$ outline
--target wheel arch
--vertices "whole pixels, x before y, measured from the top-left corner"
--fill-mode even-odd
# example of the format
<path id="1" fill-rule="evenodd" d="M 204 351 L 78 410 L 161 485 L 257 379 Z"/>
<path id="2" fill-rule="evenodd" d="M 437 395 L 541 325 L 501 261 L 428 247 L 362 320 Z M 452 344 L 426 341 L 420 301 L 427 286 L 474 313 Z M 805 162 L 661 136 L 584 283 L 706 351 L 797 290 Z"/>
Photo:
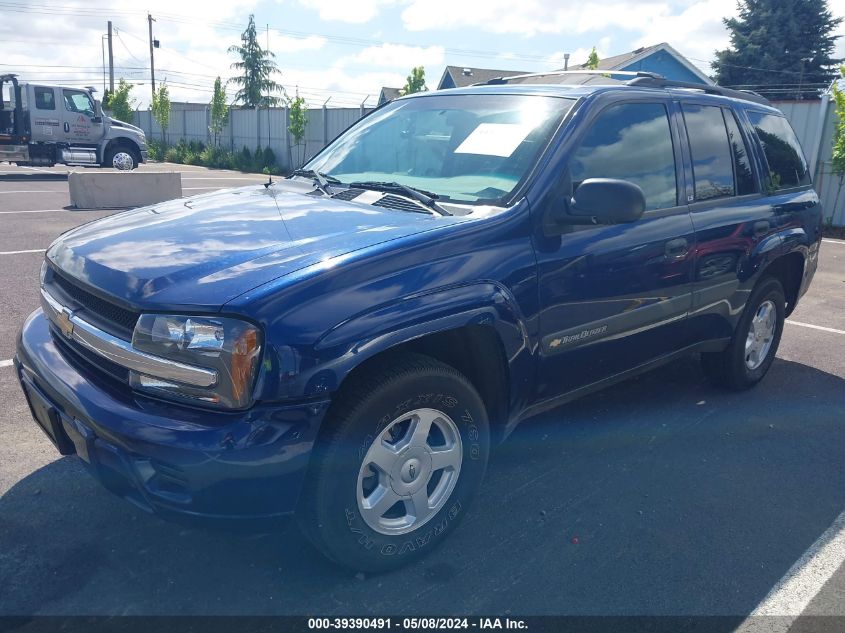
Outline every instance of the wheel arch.
<path id="1" fill-rule="evenodd" d="M 129 137 L 123 136 L 119 136 L 108 141 L 105 145 L 102 150 L 101 162 L 104 162 L 108 152 L 114 148 L 125 146 L 134 153 L 137 163 L 140 164 L 142 156 L 140 147 L 134 140 Z"/>
<path id="2" fill-rule="evenodd" d="M 806 265 L 806 255 L 801 251 L 795 250 L 774 258 L 763 270 L 760 278 L 767 277 L 773 277 L 779 280 L 784 289 L 786 301 L 786 316 L 790 315 L 794 310 L 800 297 L 800 293 Z"/>
<path id="3" fill-rule="evenodd" d="M 440 290 L 379 307 L 350 319 L 334 328 L 321 338 L 316 347 L 332 354 L 335 358 L 333 372 L 337 377 L 335 394 L 384 363 L 389 363 L 403 354 L 416 353 L 431 357 L 460 371 L 473 385 L 485 403 L 495 441 L 503 439 L 510 431 L 512 403 L 525 396 L 520 391 L 532 381 L 515 379 L 532 370 L 527 332 L 516 305 L 505 288 L 491 282 Z"/>

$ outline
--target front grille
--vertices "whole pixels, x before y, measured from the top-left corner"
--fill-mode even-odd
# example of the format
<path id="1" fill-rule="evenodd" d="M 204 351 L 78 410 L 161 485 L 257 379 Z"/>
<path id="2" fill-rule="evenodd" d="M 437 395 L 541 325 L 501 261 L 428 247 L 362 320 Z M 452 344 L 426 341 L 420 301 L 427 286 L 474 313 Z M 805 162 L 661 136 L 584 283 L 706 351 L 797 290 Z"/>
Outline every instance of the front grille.
<path id="1" fill-rule="evenodd" d="M 373 203 L 373 206 L 392 209 L 416 212 L 426 212 L 426 208 L 415 202 L 399 196 L 389 194 L 384 196 L 377 201 Z"/>
<path id="2" fill-rule="evenodd" d="M 83 370 L 89 377 L 99 377 L 103 376 L 125 386 L 129 383 L 129 370 L 85 348 L 78 343 L 67 339 L 62 334 L 52 330 L 53 339 L 55 344 L 67 360 L 73 364 L 78 370 Z"/>
<path id="3" fill-rule="evenodd" d="M 129 340 L 139 317 L 138 313 L 121 307 L 109 301 L 103 299 L 85 290 L 58 273 L 53 273 L 51 285 L 58 288 L 65 297 L 71 299 L 76 306 L 85 310 L 84 318 L 93 324 L 102 327 L 105 331 Z"/>

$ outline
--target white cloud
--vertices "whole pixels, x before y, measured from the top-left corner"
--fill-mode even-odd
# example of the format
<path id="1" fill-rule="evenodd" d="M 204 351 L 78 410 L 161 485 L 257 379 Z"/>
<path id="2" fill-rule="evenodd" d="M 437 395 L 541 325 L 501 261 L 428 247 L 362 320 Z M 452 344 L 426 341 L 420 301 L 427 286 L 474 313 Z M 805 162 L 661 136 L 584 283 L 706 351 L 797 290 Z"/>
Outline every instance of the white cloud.
<path id="1" fill-rule="evenodd" d="M 338 61 L 337 65 L 343 67 L 355 63 L 370 66 L 393 68 L 399 68 L 409 72 L 412 67 L 421 66 L 429 67 L 443 64 L 445 57 L 445 52 L 442 46 L 421 47 L 392 44 L 383 44 L 379 46 L 372 46 L 364 49 L 355 55 Z"/>
<path id="2" fill-rule="evenodd" d="M 411 0 L 410 5 L 402 12 L 402 20 L 407 30 L 420 31 L 435 29 L 478 28 L 493 33 L 507 33 L 528 36 L 546 33 L 572 33 L 577 34 L 606 31 L 615 28 L 633 31 L 645 29 L 654 17 L 670 13 L 670 6 L 664 2 L 646 2 L 642 3 L 616 2 L 608 4 L 594 2 L 563 4 L 556 0 L 524 0 L 517 4 L 509 0 L 464 0 L 457 2 L 450 0 Z"/>
<path id="3" fill-rule="evenodd" d="M 721 19 L 736 15 L 736 0 L 702 0 L 675 14 L 666 13 L 657 16 L 649 26 L 641 30 L 634 46 L 646 46 L 666 41 L 688 58 L 695 65 L 707 73 L 711 72 L 709 62 L 714 56 L 714 51 L 726 48 L 729 44 L 729 34 Z"/>
<path id="4" fill-rule="evenodd" d="M 393 0 L 298 0 L 301 5 L 317 11 L 321 20 L 330 21 L 337 21 L 360 24 L 368 22 L 375 18 L 382 6 L 391 4 Z"/>

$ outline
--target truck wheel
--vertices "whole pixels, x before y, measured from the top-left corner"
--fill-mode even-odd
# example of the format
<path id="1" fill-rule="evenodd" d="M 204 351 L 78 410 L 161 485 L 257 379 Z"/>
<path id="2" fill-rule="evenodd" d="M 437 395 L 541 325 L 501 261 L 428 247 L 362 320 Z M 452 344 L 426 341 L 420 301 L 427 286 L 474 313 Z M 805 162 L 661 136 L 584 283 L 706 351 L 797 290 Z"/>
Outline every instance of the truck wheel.
<path id="1" fill-rule="evenodd" d="M 485 473 L 490 444 L 489 426 L 483 401 L 468 380 L 458 371 L 427 356 L 412 354 L 341 390 L 330 409 L 312 458 L 309 474 L 297 510 L 298 521 L 306 537 L 331 560 L 357 571 L 385 571 L 408 563 L 436 548 L 462 519 Z"/>
<path id="2" fill-rule="evenodd" d="M 716 385 L 738 390 L 743 390 L 754 386 L 765 376 L 775 357 L 781 337 L 785 318 L 785 295 L 781 283 L 773 277 L 766 277 L 760 281 L 751 294 L 729 346 L 724 351 L 716 353 L 705 353 L 701 355 L 702 365 L 709 380 Z"/>
<path id="3" fill-rule="evenodd" d="M 139 162 L 135 152 L 130 148 L 124 145 L 117 145 L 107 150 L 103 166 L 108 167 L 112 167 L 121 171 L 128 171 L 134 169 L 138 166 Z"/>

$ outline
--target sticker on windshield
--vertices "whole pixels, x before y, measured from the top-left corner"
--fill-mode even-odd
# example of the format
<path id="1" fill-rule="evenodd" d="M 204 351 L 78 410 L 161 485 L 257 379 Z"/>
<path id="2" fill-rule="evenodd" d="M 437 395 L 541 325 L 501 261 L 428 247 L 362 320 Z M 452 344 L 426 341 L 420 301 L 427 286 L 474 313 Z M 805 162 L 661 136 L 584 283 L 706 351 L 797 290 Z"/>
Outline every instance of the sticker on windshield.
<path id="1" fill-rule="evenodd" d="M 536 125 L 530 124 L 481 123 L 454 151 L 454 153 L 461 153 L 509 157 L 524 140 Z"/>

